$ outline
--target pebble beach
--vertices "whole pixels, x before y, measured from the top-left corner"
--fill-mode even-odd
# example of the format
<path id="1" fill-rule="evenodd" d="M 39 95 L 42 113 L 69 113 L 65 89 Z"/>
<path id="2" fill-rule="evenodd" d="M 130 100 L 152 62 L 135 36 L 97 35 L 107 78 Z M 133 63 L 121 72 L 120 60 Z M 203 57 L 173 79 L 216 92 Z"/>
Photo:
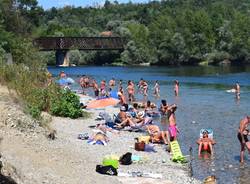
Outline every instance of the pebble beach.
<path id="1" fill-rule="evenodd" d="M 16 124 L 21 122 L 26 123 L 31 120 L 21 110 L 8 96 L 7 90 L 1 86 L 0 97 L 6 96 L 0 99 L 1 115 L 2 113 L 0 135 L 2 139 L 1 144 L 1 161 L 3 165 L 2 170 L 2 174 L 7 175 L 14 179 L 17 183 L 30 184 L 38 183 L 49 184 L 84 184 L 101 183 L 99 184 L 118 183 L 125 184 L 129 183 L 140 184 L 144 183 L 175 184 L 197 184 L 202 182 L 189 177 L 189 171 L 188 164 L 184 165 L 183 164 L 175 163 L 170 160 L 171 156 L 166 150 L 165 145 L 155 145 L 156 153 L 139 152 L 134 149 L 134 138 L 140 136 L 142 133 L 122 131 L 118 134 L 110 134 L 110 140 L 107 146 L 99 145 L 89 145 L 86 140 L 77 139 L 78 134 L 87 132 L 90 136 L 93 132 L 93 128 L 88 127 L 103 122 L 95 120 L 99 113 L 104 111 L 110 114 L 118 114 L 119 108 L 109 107 L 103 109 L 87 110 L 91 113 L 91 117 L 87 119 L 78 119 L 74 120 L 66 118 L 52 117 L 51 127 L 56 131 L 56 140 L 50 140 L 45 136 L 46 132 L 38 126 L 28 131 L 21 130 L 15 127 Z M 161 179 L 146 178 L 140 177 L 128 177 L 101 175 L 95 171 L 96 165 L 102 164 L 102 159 L 107 155 L 115 155 L 120 156 L 130 151 L 134 155 L 139 156 L 144 159 L 140 162 L 129 165 L 120 165 L 118 171 L 124 173 L 136 171 L 140 171 L 162 175 Z M 87 101 L 92 98 L 86 97 Z"/>

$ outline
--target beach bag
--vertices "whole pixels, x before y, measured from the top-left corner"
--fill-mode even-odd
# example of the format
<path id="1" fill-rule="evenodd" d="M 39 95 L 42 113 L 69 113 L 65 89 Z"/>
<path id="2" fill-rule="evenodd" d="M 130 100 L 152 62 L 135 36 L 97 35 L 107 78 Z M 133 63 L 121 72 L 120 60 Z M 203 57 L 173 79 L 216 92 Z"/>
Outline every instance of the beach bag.
<path id="1" fill-rule="evenodd" d="M 139 142 L 145 142 L 147 145 L 149 143 L 150 137 L 151 136 L 142 136 L 138 137 Z"/>
<path id="2" fill-rule="evenodd" d="M 135 150 L 138 151 L 144 151 L 145 147 L 145 142 L 136 142 L 135 145 Z"/>
<path id="3" fill-rule="evenodd" d="M 128 152 L 127 153 L 121 156 L 119 162 L 120 160 L 120 164 L 124 165 L 128 165 L 132 164 L 132 153 Z"/>
<path id="4" fill-rule="evenodd" d="M 102 161 L 103 166 L 112 166 L 116 169 L 117 169 L 119 165 L 118 158 L 117 159 L 111 156 L 106 156 L 105 158 L 104 156 L 103 163 Z"/>
<path id="5" fill-rule="evenodd" d="M 117 169 L 112 166 L 108 166 L 96 165 L 96 172 L 101 173 L 99 174 L 113 175 L 117 175 L 118 173 L 117 174 Z"/>

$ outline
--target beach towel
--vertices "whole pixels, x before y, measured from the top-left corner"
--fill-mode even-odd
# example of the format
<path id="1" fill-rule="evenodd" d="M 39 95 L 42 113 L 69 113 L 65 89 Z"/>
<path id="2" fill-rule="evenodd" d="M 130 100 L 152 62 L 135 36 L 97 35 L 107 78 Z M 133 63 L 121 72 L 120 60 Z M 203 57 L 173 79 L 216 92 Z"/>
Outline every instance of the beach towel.
<path id="1" fill-rule="evenodd" d="M 87 143 L 91 145 L 96 145 L 94 144 L 101 145 L 107 146 L 107 142 L 105 141 L 98 140 L 96 141 L 92 139 L 89 139 Z"/>

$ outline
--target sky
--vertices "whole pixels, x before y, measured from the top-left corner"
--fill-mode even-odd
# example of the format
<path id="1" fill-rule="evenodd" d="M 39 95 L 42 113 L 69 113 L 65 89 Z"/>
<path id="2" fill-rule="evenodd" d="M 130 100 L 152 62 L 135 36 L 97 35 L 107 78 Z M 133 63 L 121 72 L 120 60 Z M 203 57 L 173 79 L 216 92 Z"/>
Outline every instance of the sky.
<path id="1" fill-rule="evenodd" d="M 77 7 L 81 6 L 83 7 L 88 6 L 92 6 L 96 4 L 103 5 L 105 1 L 106 0 L 38 0 L 39 5 L 43 7 L 44 9 L 48 9 L 52 7 L 61 7 L 68 6 L 68 5 Z M 130 1 L 134 3 L 144 3 L 150 1 L 148 0 L 116 0 L 120 3 L 128 3 Z M 111 3 L 114 0 L 110 0 Z"/>

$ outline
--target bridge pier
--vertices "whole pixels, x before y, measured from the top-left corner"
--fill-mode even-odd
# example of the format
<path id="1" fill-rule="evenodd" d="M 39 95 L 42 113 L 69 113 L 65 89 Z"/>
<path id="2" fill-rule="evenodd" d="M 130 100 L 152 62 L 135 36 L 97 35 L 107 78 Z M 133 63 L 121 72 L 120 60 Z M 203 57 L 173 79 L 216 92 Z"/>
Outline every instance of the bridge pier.
<path id="1" fill-rule="evenodd" d="M 56 50 L 55 54 L 56 58 L 56 66 L 69 66 L 69 50 Z"/>

